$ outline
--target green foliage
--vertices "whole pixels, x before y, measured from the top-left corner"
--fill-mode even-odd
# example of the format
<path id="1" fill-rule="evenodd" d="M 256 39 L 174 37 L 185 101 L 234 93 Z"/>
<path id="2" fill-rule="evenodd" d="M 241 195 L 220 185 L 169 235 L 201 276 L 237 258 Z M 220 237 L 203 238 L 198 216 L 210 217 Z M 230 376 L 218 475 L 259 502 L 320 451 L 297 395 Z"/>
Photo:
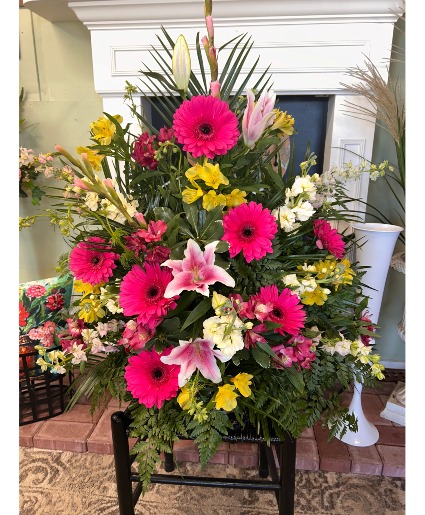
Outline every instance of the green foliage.
<path id="1" fill-rule="evenodd" d="M 191 436 L 198 445 L 201 467 L 204 468 L 208 463 L 217 450 L 218 446 L 222 441 L 222 436 L 228 434 L 228 429 L 232 429 L 232 425 L 226 413 L 222 411 L 211 410 L 207 419 L 202 422 L 197 421 L 194 419 L 188 424 L 187 428 Z"/>
<path id="2" fill-rule="evenodd" d="M 132 418 L 129 430 L 129 435 L 138 438 L 138 442 L 131 449 L 130 453 L 136 455 L 142 488 L 143 495 L 150 483 L 151 476 L 160 460 L 160 452 L 166 452 L 171 453 L 173 442 L 178 441 L 179 437 L 188 437 L 187 428 L 187 414 L 176 407 L 174 403 L 166 404 L 160 411 L 156 408 L 149 408 L 134 402 L 128 408 Z"/>

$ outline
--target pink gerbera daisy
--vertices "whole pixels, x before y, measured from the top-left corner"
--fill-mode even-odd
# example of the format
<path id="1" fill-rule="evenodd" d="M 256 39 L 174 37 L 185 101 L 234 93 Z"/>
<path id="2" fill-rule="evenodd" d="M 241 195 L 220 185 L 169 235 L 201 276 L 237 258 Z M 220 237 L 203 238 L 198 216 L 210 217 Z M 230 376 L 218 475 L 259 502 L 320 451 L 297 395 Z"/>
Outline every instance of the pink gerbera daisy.
<path id="1" fill-rule="evenodd" d="M 137 315 L 137 323 L 147 326 L 153 330 L 167 313 L 169 309 L 174 309 L 176 305 L 175 299 L 179 299 L 177 295 L 170 298 L 164 298 L 164 293 L 167 286 L 172 280 L 173 276 L 171 272 L 168 268 L 162 268 L 156 263 L 145 263 L 144 268 L 138 265 L 134 265 L 131 270 L 125 276 L 122 281 L 119 298 L 119 302 L 125 316 L 132 316 Z"/>
<path id="2" fill-rule="evenodd" d="M 69 266 L 76 279 L 80 280 L 86 283 L 93 285 L 99 284 L 103 282 L 107 282 L 109 278 L 113 275 L 113 271 L 116 267 L 115 260 L 119 259 L 120 255 L 111 251 L 110 245 L 105 244 L 105 239 L 96 236 L 88 238 L 87 242 L 80 242 L 77 246 L 73 248 L 70 254 L 70 259 Z"/>
<path id="3" fill-rule="evenodd" d="M 211 96 L 194 96 L 189 100 L 185 100 L 176 111 L 173 118 L 173 126 L 174 134 L 178 142 L 183 145 L 183 150 L 190 152 L 195 158 L 204 155 L 212 160 L 215 155 L 224 155 L 229 150 L 235 146 L 240 134 L 238 128 L 238 120 L 236 116 L 230 109 L 226 102 L 218 98 Z"/>
<path id="4" fill-rule="evenodd" d="M 263 304 L 273 307 L 264 320 L 282 324 L 281 326 L 273 331 L 282 334 L 297 335 L 304 326 L 306 314 L 300 301 L 297 295 L 288 288 L 283 289 L 280 295 L 276 285 L 268 285 L 260 288 L 260 292 L 252 297 L 252 300 L 259 300 Z"/>
<path id="5" fill-rule="evenodd" d="M 164 401 L 176 397 L 179 388 L 178 383 L 178 375 L 181 367 L 177 365 L 169 365 L 160 361 L 160 356 L 166 356 L 171 352 L 173 348 L 167 348 L 160 354 L 153 349 L 149 351 L 143 351 L 136 355 L 132 356 L 128 359 L 128 364 L 125 368 L 125 372 L 124 376 L 127 383 L 127 390 L 144 405 L 148 408 L 155 406 L 159 409 L 163 406 Z"/>
<path id="6" fill-rule="evenodd" d="M 345 249 L 345 245 L 340 234 L 338 233 L 336 229 L 332 229 L 331 225 L 327 221 L 323 219 L 318 219 L 314 221 L 313 227 L 314 233 L 317 239 L 316 244 L 319 249 L 325 248 L 334 256 L 339 259 L 343 257 Z"/>
<path id="7" fill-rule="evenodd" d="M 221 239 L 228 242 L 230 247 L 229 252 L 232 258 L 242 251 L 245 259 L 248 263 L 255 259 L 257 260 L 262 258 L 268 253 L 272 253 L 272 241 L 278 229 L 277 223 L 275 217 L 271 214 L 269 209 L 265 208 L 261 205 L 252 201 L 247 204 L 242 204 L 231 209 L 223 218 L 224 235 Z"/>

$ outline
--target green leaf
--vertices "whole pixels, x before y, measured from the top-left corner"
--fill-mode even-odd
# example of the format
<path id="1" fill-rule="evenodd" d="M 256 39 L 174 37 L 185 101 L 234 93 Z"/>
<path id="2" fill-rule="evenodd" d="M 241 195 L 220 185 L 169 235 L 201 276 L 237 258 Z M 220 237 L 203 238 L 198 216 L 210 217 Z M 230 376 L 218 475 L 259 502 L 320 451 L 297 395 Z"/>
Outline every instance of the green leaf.
<path id="1" fill-rule="evenodd" d="M 176 216 L 174 212 L 168 208 L 164 207 L 155 207 L 153 210 L 157 221 L 160 220 L 165 221 L 163 222 L 168 223 Z"/>
<path id="2" fill-rule="evenodd" d="M 305 385 L 304 386 L 304 381 L 302 373 L 296 371 L 295 369 L 291 368 L 285 368 L 284 370 L 286 371 L 288 378 L 292 384 L 297 390 L 298 392 L 303 393 Z"/>
<path id="3" fill-rule="evenodd" d="M 220 240 L 216 247 L 215 252 L 216 253 L 223 253 L 228 251 L 230 246 L 229 247 L 229 243 L 226 241 L 222 240 L 221 242 Z"/>
<path id="4" fill-rule="evenodd" d="M 274 358 L 278 358 L 278 357 L 268 344 L 263 343 L 261 342 L 257 342 L 257 346 L 272 357 Z"/>
<path id="5" fill-rule="evenodd" d="M 269 368 L 270 364 L 270 359 L 268 355 L 257 347 L 253 347 L 251 353 L 252 351 L 252 355 L 258 364 L 264 368 Z"/>
<path id="6" fill-rule="evenodd" d="M 185 321 L 182 327 L 182 331 L 188 327 L 201 317 L 211 309 L 211 301 L 209 298 L 205 298 L 202 302 L 200 302 L 190 314 Z"/>
<path id="7" fill-rule="evenodd" d="M 195 229 L 196 235 L 198 235 L 198 209 L 196 205 L 194 204 L 188 204 L 184 203 L 183 206 L 186 216 L 187 219 L 190 225 Z"/>

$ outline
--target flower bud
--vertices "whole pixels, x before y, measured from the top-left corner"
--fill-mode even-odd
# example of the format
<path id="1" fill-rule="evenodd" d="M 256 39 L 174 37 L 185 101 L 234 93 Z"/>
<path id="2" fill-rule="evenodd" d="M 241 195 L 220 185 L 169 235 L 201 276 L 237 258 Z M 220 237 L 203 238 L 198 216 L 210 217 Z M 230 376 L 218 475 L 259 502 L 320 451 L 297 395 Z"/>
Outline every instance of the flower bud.
<path id="1" fill-rule="evenodd" d="M 187 43 L 183 35 L 180 35 L 177 40 L 174 47 L 172 59 L 172 69 L 175 82 L 179 90 L 186 94 L 190 78 L 191 70 L 191 62 L 190 55 Z"/>

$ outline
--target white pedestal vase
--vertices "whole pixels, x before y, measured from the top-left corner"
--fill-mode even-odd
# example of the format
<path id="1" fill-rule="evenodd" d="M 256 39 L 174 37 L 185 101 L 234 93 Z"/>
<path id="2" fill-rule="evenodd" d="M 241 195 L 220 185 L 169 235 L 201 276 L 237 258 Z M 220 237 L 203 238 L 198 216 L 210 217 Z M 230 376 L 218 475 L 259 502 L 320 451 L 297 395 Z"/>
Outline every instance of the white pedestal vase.
<path id="1" fill-rule="evenodd" d="M 356 416 L 358 424 L 358 431 L 356 432 L 348 430 L 340 440 L 349 445 L 363 447 L 374 445 L 379 440 L 379 433 L 376 427 L 370 422 L 369 422 L 364 414 L 362 406 L 362 401 L 361 397 L 363 385 L 354 378 L 354 390 L 352 399 L 348 411 Z"/>
<path id="2" fill-rule="evenodd" d="M 394 249 L 398 236 L 403 228 L 395 225 L 378 223 L 353 223 L 353 227 L 357 244 L 355 255 L 355 260 L 359 266 L 369 266 L 361 281 L 368 287 L 363 291 L 364 295 L 369 297 L 368 308 L 368 316 L 374 324 L 378 322 L 385 284 Z M 363 412 L 361 396 L 363 385 L 354 378 L 354 391 L 352 400 L 349 406 L 349 412 L 356 416 L 358 423 L 358 432 L 348 430 L 340 440 L 350 445 L 362 447 L 374 445 L 379 440 L 379 433 L 376 427 L 368 421 Z"/>
<path id="3" fill-rule="evenodd" d="M 403 228 L 395 225 L 379 223 L 353 223 L 352 225 L 358 246 L 355 250 L 355 261 L 357 261 L 359 266 L 365 266 L 369 267 L 363 276 L 362 281 L 367 287 L 363 292 L 366 296 L 370 297 L 368 304 L 368 316 L 374 324 L 378 323 L 384 289 L 395 245 L 399 235 Z"/>

